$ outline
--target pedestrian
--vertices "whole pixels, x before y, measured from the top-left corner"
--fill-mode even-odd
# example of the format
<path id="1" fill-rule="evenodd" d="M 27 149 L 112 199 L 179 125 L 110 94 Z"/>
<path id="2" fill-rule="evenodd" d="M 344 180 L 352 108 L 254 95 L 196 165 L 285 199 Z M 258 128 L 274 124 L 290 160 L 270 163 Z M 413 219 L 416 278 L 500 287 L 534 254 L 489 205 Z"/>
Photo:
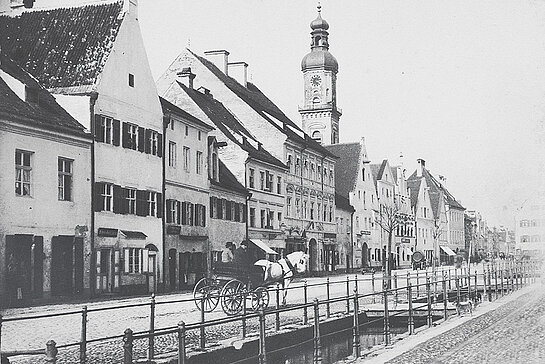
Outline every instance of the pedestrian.
<path id="1" fill-rule="evenodd" d="M 222 263 L 228 263 L 232 262 L 234 257 L 232 249 L 233 242 L 227 242 L 225 245 L 225 246 L 222 251 L 221 259 Z"/>

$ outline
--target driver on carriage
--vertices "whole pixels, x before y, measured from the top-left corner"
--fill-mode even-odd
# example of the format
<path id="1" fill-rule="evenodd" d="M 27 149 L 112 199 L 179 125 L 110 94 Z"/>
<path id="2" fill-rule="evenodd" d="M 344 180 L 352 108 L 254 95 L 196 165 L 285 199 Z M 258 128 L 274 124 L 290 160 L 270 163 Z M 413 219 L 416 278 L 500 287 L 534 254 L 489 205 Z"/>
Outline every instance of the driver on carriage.
<path id="1" fill-rule="evenodd" d="M 253 262 L 251 260 L 250 253 L 249 255 L 248 249 L 248 245 L 247 241 L 242 241 L 239 247 L 235 250 L 234 255 L 233 263 L 244 269 L 248 267 L 252 266 Z"/>

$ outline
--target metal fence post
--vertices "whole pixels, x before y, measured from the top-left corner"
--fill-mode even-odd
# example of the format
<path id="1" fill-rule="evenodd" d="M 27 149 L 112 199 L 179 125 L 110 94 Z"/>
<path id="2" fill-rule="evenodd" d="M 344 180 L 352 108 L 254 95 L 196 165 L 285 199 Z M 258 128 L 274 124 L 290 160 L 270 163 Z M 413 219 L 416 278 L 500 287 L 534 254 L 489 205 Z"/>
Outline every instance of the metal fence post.
<path id="1" fill-rule="evenodd" d="M 275 315 L 276 331 L 279 331 L 280 329 L 280 311 L 279 313 L 280 305 L 280 290 L 279 283 L 277 283 L 276 286 L 276 311 Z"/>
<path id="2" fill-rule="evenodd" d="M 359 320 L 359 296 L 357 290 L 355 290 L 354 300 L 354 304 L 353 327 L 353 355 L 355 358 L 359 358 L 360 354 L 360 343 Z"/>
<path id="3" fill-rule="evenodd" d="M 154 337 L 155 315 L 155 307 L 156 303 L 155 300 L 155 295 L 156 294 L 152 293 L 150 301 L 150 326 L 149 330 L 148 347 L 148 358 L 153 360 L 154 356 Z M 201 309 L 205 307 L 201 306 Z"/>
<path id="4" fill-rule="evenodd" d="M 315 298 L 313 303 L 314 309 L 314 349 L 313 362 L 316 364 L 322 363 L 321 352 L 320 330 L 319 309 L 319 303 L 317 298 Z"/>
<path id="5" fill-rule="evenodd" d="M 329 318 L 330 316 L 330 301 L 329 303 L 330 297 L 330 282 L 329 275 L 326 280 L 326 292 L 327 296 L 326 309 L 326 317 Z"/>
<path id="6" fill-rule="evenodd" d="M 419 280 L 419 272 L 417 269 L 416 280 L 416 294 L 418 298 L 419 296 L 419 285 L 420 287 Z"/>
<path id="7" fill-rule="evenodd" d="M 477 297 L 478 289 L 478 272 L 476 267 L 475 272 L 475 277 L 474 282 L 475 290 L 475 294 Z"/>
<path id="8" fill-rule="evenodd" d="M 247 334 L 247 323 L 246 319 L 247 311 L 247 301 L 245 298 L 242 303 L 243 303 L 243 316 L 241 322 L 242 320 L 242 337 L 243 339 L 246 338 Z M 277 299 L 277 305 L 278 303 L 278 297 Z"/>
<path id="9" fill-rule="evenodd" d="M 265 364 L 267 363 L 266 352 L 266 346 L 265 341 L 266 337 L 265 314 L 264 310 L 262 307 L 259 313 L 259 328 L 260 326 L 259 335 L 259 364 Z"/>
<path id="10" fill-rule="evenodd" d="M 394 279 L 394 304 L 397 308 L 398 296 L 398 289 L 397 291 L 398 286 L 397 277 L 397 273 L 394 273 L 393 277 Z"/>
<path id="11" fill-rule="evenodd" d="M 185 364 L 186 360 L 186 334 L 185 323 L 186 322 L 182 321 L 178 324 L 178 364 Z"/>
<path id="12" fill-rule="evenodd" d="M 407 272 L 406 285 L 407 289 L 411 283 L 411 277 L 410 272 Z M 409 298 L 409 296 L 408 298 L 409 293 L 408 289 L 407 292 L 407 302 Z"/>
<path id="13" fill-rule="evenodd" d="M 52 340 L 50 340 L 46 343 L 45 356 L 45 362 L 47 363 L 51 363 L 55 364 L 57 362 L 57 358 L 58 350 L 56 347 L 56 342 Z"/>
<path id="14" fill-rule="evenodd" d="M 308 312 L 307 308 L 308 300 L 308 287 L 306 279 L 304 282 L 304 305 L 305 303 L 304 310 L 304 325 L 307 325 L 308 323 Z"/>
<path id="15" fill-rule="evenodd" d="M 430 279 L 428 276 L 426 279 L 426 284 L 427 304 L 427 321 L 428 327 L 432 327 L 433 322 L 432 317 L 432 305 L 431 294 Z"/>
<path id="16" fill-rule="evenodd" d="M 357 292 L 358 290 L 358 276 L 359 275 L 355 274 L 355 288 Z"/>
<path id="17" fill-rule="evenodd" d="M 384 337 L 385 345 L 388 346 L 390 345 L 390 327 L 389 318 L 388 297 L 388 292 L 386 280 L 383 286 L 384 308 Z"/>
<path id="18" fill-rule="evenodd" d="M 346 303 L 346 313 L 349 314 L 350 310 L 350 280 L 348 275 L 346 278 L 346 298 L 347 296 Z"/>
<path id="19" fill-rule="evenodd" d="M 84 306 L 82 310 L 82 318 L 81 331 L 80 348 L 80 352 L 79 356 L 80 360 L 80 363 L 83 364 L 86 362 L 86 357 L 87 335 L 87 314 L 88 314 L 87 310 L 88 310 L 87 306 Z"/>
<path id="20" fill-rule="evenodd" d="M 452 285 L 451 281 L 452 281 L 451 273 L 451 269 L 449 266 L 448 273 L 448 289 L 450 290 L 452 289 Z"/>
<path id="21" fill-rule="evenodd" d="M 489 302 L 492 302 L 492 295 L 491 278 L 491 274 L 490 269 L 488 266 L 487 273 L 487 277 L 485 277 L 485 279 L 488 278 L 487 281 L 488 279 L 487 287 L 488 285 L 488 298 Z"/>
<path id="22" fill-rule="evenodd" d="M 456 286 L 456 298 L 458 304 L 461 300 L 461 294 L 460 279 L 461 278 L 457 277 L 455 282 Z"/>
<path id="23" fill-rule="evenodd" d="M 204 327 L 205 321 L 205 305 L 204 294 L 201 300 L 201 315 L 200 336 L 200 348 L 204 350 L 206 342 L 206 338 L 205 325 Z M 246 298 L 244 295 L 243 299 L 245 302 Z"/>
<path id="24" fill-rule="evenodd" d="M 499 296 L 498 291 L 498 276 L 496 266 L 494 269 L 494 273 L 495 289 L 495 299 L 497 300 Z"/>
<path id="25" fill-rule="evenodd" d="M 501 289 L 501 296 L 503 297 L 505 293 L 504 290 L 504 270 L 502 270 L 504 269 L 500 270 L 500 279 L 501 285 L 500 283 Z"/>
<path id="26" fill-rule="evenodd" d="M 446 321 L 448 317 L 447 305 L 448 303 L 448 294 L 446 281 L 447 277 L 447 273 L 445 272 L 444 271 L 442 284 L 443 294 L 443 298 L 444 320 Z"/>
<path id="27" fill-rule="evenodd" d="M 132 364 L 133 362 L 133 331 L 129 328 L 127 328 L 124 332 L 123 342 L 124 354 L 124 359 L 123 364 Z"/>
<path id="28" fill-rule="evenodd" d="M 410 282 L 409 283 L 407 287 L 408 293 L 409 317 L 408 320 L 408 325 L 409 335 L 413 335 L 414 333 L 414 322 L 413 309 L 412 290 L 412 286 Z"/>

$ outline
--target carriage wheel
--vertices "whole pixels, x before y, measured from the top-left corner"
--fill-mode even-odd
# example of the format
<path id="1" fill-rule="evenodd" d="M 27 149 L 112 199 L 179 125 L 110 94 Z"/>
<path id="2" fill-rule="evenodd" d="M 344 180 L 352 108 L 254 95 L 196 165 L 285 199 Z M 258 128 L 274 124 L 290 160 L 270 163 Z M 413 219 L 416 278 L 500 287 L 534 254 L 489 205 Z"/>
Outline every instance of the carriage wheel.
<path id="1" fill-rule="evenodd" d="M 225 284 L 220 294 L 221 298 L 220 300 L 222 309 L 226 314 L 231 315 L 235 315 L 239 313 L 242 309 L 243 301 L 246 297 L 246 287 L 240 280 L 234 279 Z"/>
<path id="2" fill-rule="evenodd" d="M 194 288 L 193 292 L 194 302 L 198 309 L 200 310 L 202 304 L 201 300 L 204 300 L 204 311 L 209 312 L 213 311 L 217 307 L 220 297 L 220 290 L 215 279 L 207 278 L 205 277 L 198 281 Z"/>
<path id="3" fill-rule="evenodd" d="M 269 293 L 267 289 L 263 287 L 259 287 L 254 290 L 250 293 L 251 299 L 251 306 L 253 311 L 257 311 L 261 309 L 265 309 L 268 307 L 269 301 Z"/>

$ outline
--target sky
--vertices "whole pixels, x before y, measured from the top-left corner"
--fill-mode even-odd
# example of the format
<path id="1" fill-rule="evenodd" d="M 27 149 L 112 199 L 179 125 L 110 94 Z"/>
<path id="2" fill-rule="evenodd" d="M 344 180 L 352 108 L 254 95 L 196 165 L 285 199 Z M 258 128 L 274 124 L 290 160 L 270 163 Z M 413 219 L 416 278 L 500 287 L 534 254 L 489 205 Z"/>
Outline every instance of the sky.
<path id="1" fill-rule="evenodd" d="M 330 51 L 338 61 L 337 102 L 343 113 L 340 122 L 340 142 L 354 142 L 364 136 L 371 161 L 378 163 L 387 157 L 394 164 L 403 163 L 409 176 L 416 169 L 416 158 L 423 158 L 432 174 L 446 176 L 446 186 L 467 209 L 480 211 L 491 225 L 512 224 L 511 212 L 537 188 L 537 174 L 545 159 L 545 1 L 515 0 L 511 1 L 371 0 L 326 0 L 321 2 L 323 19 L 328 20 Z M 303 88 L 300 61 L 310 50 L 310 22 L 317 16 L 316 1 L 298 0 L 231 0 L 225 1 L 139 0 L 139 19 L 153 75 L 157 79 L 185 46 L 202 55 L 205 50 L 225 49 L 230 52 L 229 60 L 248 62 L 250 79 L 293 120 L 300 124 L 298 106 L 302 104 Z"/>

